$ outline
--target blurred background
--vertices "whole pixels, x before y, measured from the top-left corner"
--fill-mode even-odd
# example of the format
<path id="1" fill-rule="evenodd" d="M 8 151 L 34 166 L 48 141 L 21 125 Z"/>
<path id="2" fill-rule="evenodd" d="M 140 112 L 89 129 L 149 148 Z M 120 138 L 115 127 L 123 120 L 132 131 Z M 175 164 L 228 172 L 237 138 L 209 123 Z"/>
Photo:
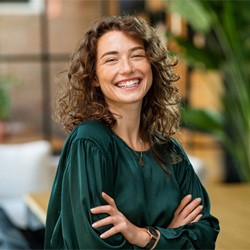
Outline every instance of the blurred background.
<path id="1" fill-rule="evenodd" d="M 12 197 L 22 199 L 27 193 L 49 191 L 52 183 L 61 149 L 67 134 L 52 119 L 52 108 L 55 97 L 56 84 L 55 79 L 58 74 L 67 69 L 69 56 L 78 41 L 92 22 L 102 16 L 128 14 L 141 16 L 154 26 L 168 46 L 172 54 L 177 56 L 179 61 L 176 70 L 181 77 L 178 85 L 182 99 L 182 110 L 181 133 L 176 136 L 184 147 L 198 175 L 211 194 L 212 208 L 221 221 L 222 233 L 218 240 L 218 249 L 250 249 L 249 235 L 250 229 L 250 114 L 250 2 L 229 0 L 221 1 L 165 0 L 0 0 L 0 172 L 0 199 L 5 201 Z M 39 241 L 42 237 L 40 230 L 44 225 L 36 226 L 31 231 L 39 229 Z M 27 237 L 27 223 L 23 223 L 23 232 Z M 26 173 L 34 171 L 33 176 Z M 20 192 L 9 192 L 14 189 Z M 24 183 L 31 183 L 25 187 Z M 37 246 L 33 243 L 32 248 Z"/>

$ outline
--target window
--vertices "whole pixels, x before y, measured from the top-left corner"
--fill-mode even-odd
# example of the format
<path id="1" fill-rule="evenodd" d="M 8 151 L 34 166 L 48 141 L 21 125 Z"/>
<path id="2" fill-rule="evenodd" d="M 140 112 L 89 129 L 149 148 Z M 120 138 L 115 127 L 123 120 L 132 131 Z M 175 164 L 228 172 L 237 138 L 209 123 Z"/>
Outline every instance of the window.
<path id="1" fill-rule="evenodd" d="M 42 12 L 44 8 L 44 0 L 0 0 L 0 14 L 3 15 L 23 14 L 38 14 Z"/>

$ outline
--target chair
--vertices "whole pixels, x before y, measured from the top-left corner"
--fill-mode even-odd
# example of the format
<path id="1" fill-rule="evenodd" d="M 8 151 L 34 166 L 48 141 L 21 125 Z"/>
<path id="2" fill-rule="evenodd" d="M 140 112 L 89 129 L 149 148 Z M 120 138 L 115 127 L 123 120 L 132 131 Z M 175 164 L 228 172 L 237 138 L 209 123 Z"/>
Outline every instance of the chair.
<path id="1" fill-rule="evenodd" d="M 24 195 L 29 192 L 37 192 L 50 191 L 55 173 L 55 168 L 51 164 L 51 147 L 49 142 L 41 140 L 42 141 L 36 141 L 18 144 L 0 144 L 0 205 L 4 210 L 10 219 L 17 227 L 25 229 L 29 226 L 29 219 L 26 207 L 23 200 Z"/>
<path id="2" fill-rule="evenodd" d="M 205 165 L 203 161 L 197 157 L 196 157 L 192 155 L 188 155 L 189 160 L 193 167 L 195 172 L 199 178 L 202 183 L 205 184 L 207 176 L 206 166 Z"/>

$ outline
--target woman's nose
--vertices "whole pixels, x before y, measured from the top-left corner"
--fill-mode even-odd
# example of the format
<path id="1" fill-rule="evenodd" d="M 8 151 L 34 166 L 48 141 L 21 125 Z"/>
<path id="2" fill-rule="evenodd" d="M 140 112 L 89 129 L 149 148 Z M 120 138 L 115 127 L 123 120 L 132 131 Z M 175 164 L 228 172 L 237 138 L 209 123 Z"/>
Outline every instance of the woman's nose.
<path id="1" fill-rule="evenodd" d="M 120 64 L 119 73 L 122 74 L 131 74 L 134 70 L 133 65 L 129 60 L 125 59 L 123 60 L 121 60 Z"/>

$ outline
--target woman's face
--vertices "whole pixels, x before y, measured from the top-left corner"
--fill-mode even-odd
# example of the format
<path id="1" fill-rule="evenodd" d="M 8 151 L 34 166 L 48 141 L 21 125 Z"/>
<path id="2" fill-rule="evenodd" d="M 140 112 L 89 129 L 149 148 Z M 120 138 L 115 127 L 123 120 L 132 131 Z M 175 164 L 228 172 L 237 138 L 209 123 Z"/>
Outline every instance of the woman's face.
<path id="1" fill-rule="evenodd" d="M 100 87 L 105 97 L 107 104 L 111 107 L 121 107 L 125 104 L 142 103 L 143 98 L 151 87 L 153 79 L 151 65 L 147 57 L 144 46 L 142 42 L 121 31 L 109 31 L 100 37 L 97 43 L 96 68 L 96 73 L 97 79 L 95 83 L 95 87 Z"/>

